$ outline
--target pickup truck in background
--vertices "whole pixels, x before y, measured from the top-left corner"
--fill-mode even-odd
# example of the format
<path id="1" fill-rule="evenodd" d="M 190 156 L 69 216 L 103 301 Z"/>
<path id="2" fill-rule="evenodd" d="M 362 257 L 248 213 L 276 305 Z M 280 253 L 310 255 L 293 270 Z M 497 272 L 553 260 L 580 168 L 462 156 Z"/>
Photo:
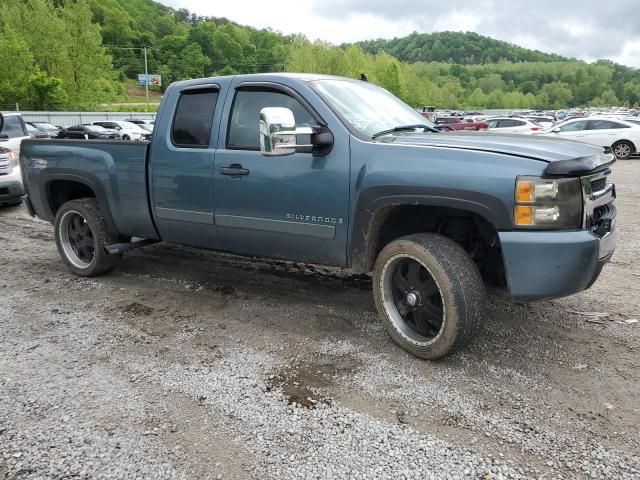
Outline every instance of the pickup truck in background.
<path id="1" fill-rule="evenodd" d="M 347 267 L 360 272 L 372 272 L 374 303 L 392 339 L 408 352 L 422 358 L 437 359 L 459 348 L 471 339 L 484 313 L 486 281 L 503 284 L 517 301 L 552 298 L 580 292 L 592 284 L 615 250 L 615 189 L 609 177 L 615 157 L 603 148 L 559 139 L 475 133 L 441 133 L 423 116 L 382 88 L 360 80 L 308 74 L 254 74 L 175 82 L 164 94 L 151 142 L 51 140 L 25 140 L 21 157 L 27 192 L 25 203 L 32 214 L 53 223 L 58 250 L 67 267 L 80 276 L 100 275 L 114 268 L 126 250 L 160 240 L 238 254 Z"/>
<path id="2" fill-rule="evenodd" d="M 18 205 L 22 203 L 23 187 L 19 164 L 19 154 L 22 141 L 30 137 L 27 127 L 22 117 L 19 113 L 8 113 L 3 116 L 3 124 L 0 128 L 0 206 L 14 205 Z"/>

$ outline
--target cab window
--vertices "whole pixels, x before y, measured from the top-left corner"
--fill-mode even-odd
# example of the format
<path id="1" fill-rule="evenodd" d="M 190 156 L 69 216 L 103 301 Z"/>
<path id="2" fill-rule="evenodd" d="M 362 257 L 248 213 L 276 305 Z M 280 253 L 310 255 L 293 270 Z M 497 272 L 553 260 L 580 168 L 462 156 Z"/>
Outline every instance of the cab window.
<path id="1" fill-rule="evenodd" d="M 183 91 L 179 99 L 174 117 L 171 133 L 172 141 L 175 146 L 183 148 L 208 148 L 211 135 L 213 118 L 218 96 L 218 89 L 206 89 L 204 90 Z"/>
<path id="2" fill-rule="evenodd" d="M 23 127 L 22 122 L 19 116 L 15 115 L 4 116 L 4 125 L 2 130 L 0 134 L 5 135 L 9 138 L 15 138 L 27 136 Z"/>
<path id="3" fill-rule="evenodd" d="M 255 150 L 260 150 L 259 129 L 259 114 L 262 109 L 268 107 L 282 107 L 290 109 L 294 115 L 297 127 L 304 126 L 313 126 L 317 123 L 308 111 L 296 100 L 290 96 L 276 90 L 260 89 L 241 89 L 236 92 L 229 123 L 226 146 L 230 149 Z"/>

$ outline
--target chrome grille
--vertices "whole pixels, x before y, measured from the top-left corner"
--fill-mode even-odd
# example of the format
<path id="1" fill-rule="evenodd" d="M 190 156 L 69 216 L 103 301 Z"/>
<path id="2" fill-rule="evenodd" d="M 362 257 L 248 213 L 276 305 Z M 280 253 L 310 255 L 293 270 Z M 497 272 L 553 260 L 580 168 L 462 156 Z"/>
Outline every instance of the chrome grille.
<path id="1" fill-rule="evenodd" d="M 5 175 L 9 173 L 10 164 L 9 159 L 7 155 L 0 155 L 0 175 Z"/>
<path id="2" fill-rule="evenodd" d="M 591 181 L 591 188 L 592 192 L 599 192 L 605 189 L 607 184 L 607 178 L 606 176 Z"/>
<path id="3" fill-rule="evenodd" d="M 600 224 L 606 221 L 615 219 L 615 208 L 613 204 L 615 200 L 615 186 L 609 180 L 610 170 L 606 170 L 589 176 L 582 177 L 584 217 L 584 227 L 597 231 Z M 608 219 L 610 213 L 613 213 L 613 219 Z"/>

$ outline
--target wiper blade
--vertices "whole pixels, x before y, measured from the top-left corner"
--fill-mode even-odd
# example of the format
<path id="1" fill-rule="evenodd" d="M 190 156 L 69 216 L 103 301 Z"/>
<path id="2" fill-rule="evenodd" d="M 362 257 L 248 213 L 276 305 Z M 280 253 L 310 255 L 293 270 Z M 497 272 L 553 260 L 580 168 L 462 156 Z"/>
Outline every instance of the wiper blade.
<path id="1" fill-rule="evenodd" d="M 412 125 L 404 125 L 395 127 L 392 129 L 384 130 L 373 134 L 371 138 L 374 139 L 380 136 L 387 135 L 396 132 L 404 131 L 413 130 L 420 128 L 426 131 L 429 131 L 434 133 L 438 133 L 440 131 L 435 128 L 425 124 L 414 124 Z"/>

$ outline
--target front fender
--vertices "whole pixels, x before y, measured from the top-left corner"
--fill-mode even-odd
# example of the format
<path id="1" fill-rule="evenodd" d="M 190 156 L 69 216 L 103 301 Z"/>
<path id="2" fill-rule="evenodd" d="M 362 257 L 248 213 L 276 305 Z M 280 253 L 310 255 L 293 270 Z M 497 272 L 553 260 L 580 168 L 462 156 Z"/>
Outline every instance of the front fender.
<path id="1" fill-rule="evenodd" d="M 376 244 L 376 234 L 386 218 L 385 212 L 391 207 L 400 206 L 415 206 L 446 207 L 474 213 L 483 218 L 497 230 L 512 230 L 511 214 L 506 205 L 497 197 L 485 193 L 438 187 L 391 186 L 387 185 L 368 188 L 361 192 L 357 199 L 349 248 L 349 265 L 356 270 L 366 272 L 371 270 L 374 260 Z"/>

